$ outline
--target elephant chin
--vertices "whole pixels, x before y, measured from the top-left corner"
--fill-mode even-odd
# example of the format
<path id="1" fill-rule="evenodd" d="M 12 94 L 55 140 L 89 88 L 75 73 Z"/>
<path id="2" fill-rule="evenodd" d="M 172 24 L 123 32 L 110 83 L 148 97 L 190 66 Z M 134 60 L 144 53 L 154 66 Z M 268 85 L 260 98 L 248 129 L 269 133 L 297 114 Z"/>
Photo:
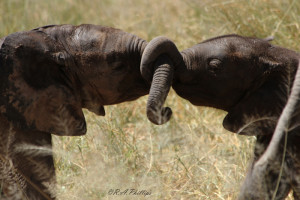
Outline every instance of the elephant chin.
<path id="1" fill-rule="evenodd" d="M 223 120 L 223 127 L 227 130 L 231 132 L 237 133 L 239 131 L 239 127 L 236 125 L 235 124 L 234 120 L 230 113 L 228 113 Z"/>
<path id="2" fill-rule="evenodd" d="M 240 135 L 254 136 L 259 135 L 265 135 L 270 133 L 262 131 L 261 130 L 256 127 L 268 127 L 272 130 L 276 124 L 276 123 L 278 119 L 279 118 L 270 116 L 263 117 L 255 116 L 257 117 L 244 115 L 242 114 L 244 113 L 236 114 L 229 112 L 225 117 L 223 121 L 223 127 L 227 130 L 231 132 L 236 133 Z"/>
<path id="3" fill-rule="evenodd" d="M 256 122 L 255 124 L 254 120 L 252 124 L 251 121 L 247 121 L 247 120 L 242 117 L 244 116 L 238 116 L 234 114 L 229 112 L 225 117 L 223 120 L 223 127 L 227 130 L 231 132 L 236 133 L 240 135 L 246 135 L 251 136 L 256 135 L 256 131 L 255 133 L 256 127 Z"/>
<path id="4" fill-rule="evenodd" d="M 97 106 L 93 107 L 87 108 L 89 111 L 94 113 L 99 116 L 105 116 L 105 111 L 104 106 Z"/>
<path id="5" fill-rule="evenodd" d="M 257 126 L 259 122 L 259 121 L 251 117 L 247 117 L 241 112 L 236 112 L 232 111 L 228 113 L 223 120 L 223 127 L 227 130 L 231 132 L 236 133 L 240 135 L 245 135 L 252 136 L 257 135 Z"/>

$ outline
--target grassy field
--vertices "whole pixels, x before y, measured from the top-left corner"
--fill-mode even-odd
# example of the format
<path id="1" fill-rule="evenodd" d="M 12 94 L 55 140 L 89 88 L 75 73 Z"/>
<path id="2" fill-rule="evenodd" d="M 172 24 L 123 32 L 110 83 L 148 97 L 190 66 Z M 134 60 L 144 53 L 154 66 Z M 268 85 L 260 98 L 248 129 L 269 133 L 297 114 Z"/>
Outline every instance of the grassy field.
<path id="1" fill-rule="evenodd" d="M 222 126 L 222 121 L 226 113 L 215 109 L 193 106 L 188 102 L 176 96 L 175 92 L 171 91 L 166 104 L 172 108 L 174 113 L 171 121 L 162 126 L 155 126 L 148 121 L 145 114 L 146 101 L 147 97 L 143 97 L 136 101 L 106 107 L 106 117 L 98 117 L 87 111 L 85 113 L 88 125 L 88 133 L 81 137 L 53 137 L 58 186 L 58 199 L 65 200 L 128 199 L 203 199 L 219 200 L 236 198 L 251 158 L 251 153 L 255 138 L 251 137 L 239 136 L 224 130 Z M 153 0 L 149 1 L 135 0 L 12 0 L 0 0 L 0 37 L 13 32 L 27 30 L 49 24 L 75 24 L 90 23 L 115 27 L 135 34 L 149 41 L 154 37 L 161 35 L 167 36 L 173 40 L 181 50 L 189 47 L 203 40 L 214 36 L 231 33 L 260 37 L 275 36 L 275 44 L 296 50 L 300 50 L 300 33 L 299 29 L 300 17 L 300 1 L 292 0 L 250 0 L 246 1 L 238 0 L 218 0 L 214 1 L 206 0 Z M 109 195 L 110 189 L 123 191 L 132 188 L 140 191 L 147 190 L 143 195 Z"/>

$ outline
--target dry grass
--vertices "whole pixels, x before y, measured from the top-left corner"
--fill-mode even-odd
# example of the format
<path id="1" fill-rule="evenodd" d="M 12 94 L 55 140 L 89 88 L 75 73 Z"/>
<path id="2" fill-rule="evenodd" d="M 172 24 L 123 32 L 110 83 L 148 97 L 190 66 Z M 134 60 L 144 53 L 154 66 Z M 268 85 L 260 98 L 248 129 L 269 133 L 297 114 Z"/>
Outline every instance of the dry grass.
<path id="1" fill-rule="evenodd" d="M 193 106 L 186 101 L 179 98 L 172 90 L 166 104 L 173 108 L 174 115 L 170 122 L 162 126 L 152 125 L 145 117 L 146 96 L 134 102 L 129 102 L 114 106 L 106 107 L 106 117 L 98 117 L 85 110 L 88 126 L 88 132 L 86 136 L 78 137 L 54 137 L 55 161 L 57 170 L 58 190 L 59 199 L 85 200 L 100 199 L 236 199 L 239 187 L 244 177 L 251 155 L 254 138 L 235 135 L 224 130 L 221 124 L 225 113 L 217 110 Z M 165 35 L 172 39 L 180 49 L 187 48 L 205 39 L 215 36 L 230 33 L 236 33 L 249 36 L 266 37 L 273 34 L 276 38 L 274 43 L 292 49 L 299 50 L 300 33 L 299 29 L 300 15 L 300 2 L 296 0 L 250 0 L 246 1 L 234 0 L 199 1 L 195 0 L 154 0 L 150 1 L 132 0 L 125 1 L 119 0 L 53 0 L 49 1 L 33 0 L 0 0 L 0 37 L 13 32 L 25 30 L 48 24 L 72 24 L 91 23 L 116 27 L 135 34 L 145 39 L 150 40 L 157 35 Z M 133 188 L 139 190 L 147 190 L 152 195 L 109 195 L 110 188 L 123 190 Z"/>

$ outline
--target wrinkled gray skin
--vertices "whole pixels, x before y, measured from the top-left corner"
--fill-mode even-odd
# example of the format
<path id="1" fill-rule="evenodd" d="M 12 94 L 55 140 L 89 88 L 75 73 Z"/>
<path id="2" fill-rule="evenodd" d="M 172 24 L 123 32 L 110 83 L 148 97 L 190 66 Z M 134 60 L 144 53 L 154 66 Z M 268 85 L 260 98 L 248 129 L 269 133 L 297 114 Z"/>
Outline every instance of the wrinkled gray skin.
<path id="1" fill-rule="evenodd" d="M 14 33 L 0 40 L 0 140 L 0 199 L 55 199 L 54 187 L 55 181 L 55 174 L 52 153 L 51 133 L 58 135 L 69 136 L 82 135 L 86 133 L 86 124 L 82 108 L 86 108 L 100 116 L 105 116 L 104 106 L 134 100 L 141 96 L 150 93 L 147 106 L 147 115 L 154 124 L 163 124 L 171 118 L 171 109 L 162 107 L 172 83 L 174 65 L 168 57 L 168 51 L 169 41 L 162 37 L 154 39 L 150 44 L 134 35 L 119 30 L 107 27 L 92 25 L 82 25 L 78 26 L 66 25 L 54 25 L 38 28 L 30 31 Z M 149 69 L 140 66 L 141 59 L 145 60 Z M 160 48 L 159 54 L 150 50 Z"/>
<path id="2" fill-rule="evenodd" d="M 210 39 L 203 42 L 181 52 L 181 58 L 184 62 L 175 68 L 174 78 L 172 86 L 178 95 L 188 100 L 193 104 L 199 106 L 207 106 L 221 109 L 228 112 L 223 122 L 224 128 L 232 132 L 245 135 L 255 135 L 257 139 L 254 152 L 254 160 L 247 177 L 251 177 L 251 171 L 255 162 L 259 159 L 268 146 L 280 115 L 287 101 L 292 85 L 298 65 L 298 61 L 300 57 L 296 52 L 277 46 L 270 44 L 267 40 L 263 39 L 252 38 L 235 35 L 228 35 Z M 299 128 L 297 127 L 289 133 L 289 137 L 287 143 L 287 152 L 284 164 L 284 168 L 276 199 L 284 199 L 288 194 L 291 189 L 293 189 L 295 199 L 299 199 L 300 189 L 300 144 L 300 137 L 298 136 Z M 263 185 L 248 184 L 248 181 L 253 182 L 252 178 L 246 178 L 243 188 L 241 192 L 240 199 L 271 199 L 274 189 L 275 189 L 281 163 L 283 145 L 281 144 L 276 159 L 268 167 L 263 180 Z M 251 185 L 256 187 L 247 187 Z"/>

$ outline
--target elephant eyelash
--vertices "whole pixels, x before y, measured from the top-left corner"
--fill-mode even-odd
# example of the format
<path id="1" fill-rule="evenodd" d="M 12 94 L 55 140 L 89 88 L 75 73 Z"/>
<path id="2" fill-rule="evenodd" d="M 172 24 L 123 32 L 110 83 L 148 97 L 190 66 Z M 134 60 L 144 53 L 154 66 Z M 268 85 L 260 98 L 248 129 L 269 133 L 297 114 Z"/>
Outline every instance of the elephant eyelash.
<path id="1" fill-rule="evenodd" d="M 125 64 L 121 63 L 114 63 L 116 64 L 112 64 L 114 65 L 112 66 L 114 71 L 121 71 L 125 69 Z"/>

